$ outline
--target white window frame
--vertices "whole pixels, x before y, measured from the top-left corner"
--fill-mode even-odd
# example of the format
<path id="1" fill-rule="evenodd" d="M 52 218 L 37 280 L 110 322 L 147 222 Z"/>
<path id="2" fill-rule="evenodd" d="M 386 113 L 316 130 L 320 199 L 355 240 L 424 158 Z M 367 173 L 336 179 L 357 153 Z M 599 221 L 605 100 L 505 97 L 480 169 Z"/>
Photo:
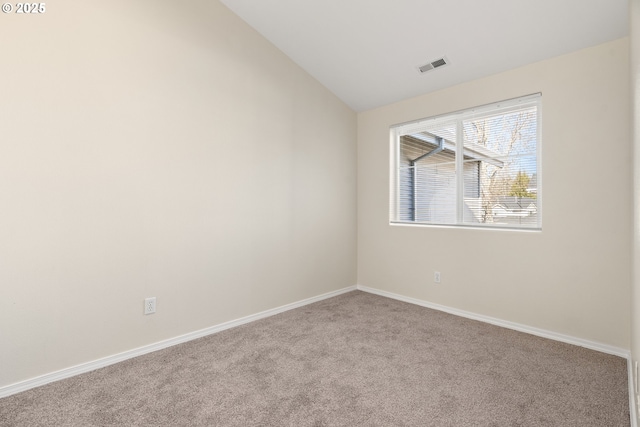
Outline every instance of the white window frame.
<path id="1" fill-rule="evenodd" d="M 483 229 L 531 231 L 542 231 L 542 225 L 542 118 L 542 93 L 534 94 L 493 103 L 394 125 L 390 127 L 390 139 L 389 224 L 394 225 L 428 227 L 453 227 Z M 536 120 L 536 161 L 537 227 L 487 223 L 463 222 L 464 198 L 464 173 L 459 173 L 463 168 L 464 157 L 463 130 L 463 121 L 472 117 L 489 113 L 507 113 L 511 111 L 520 109 L 527 105 L 535 105 L 537 114 Z M 455 123 L 456 127 L 455 175 L 456 183 L 456 223 L 448 223 L 400 220 L 400 201 L 401 193 L 399 188 L 400 154 L 400 136 L 417 132 L 429 125 Z"/>

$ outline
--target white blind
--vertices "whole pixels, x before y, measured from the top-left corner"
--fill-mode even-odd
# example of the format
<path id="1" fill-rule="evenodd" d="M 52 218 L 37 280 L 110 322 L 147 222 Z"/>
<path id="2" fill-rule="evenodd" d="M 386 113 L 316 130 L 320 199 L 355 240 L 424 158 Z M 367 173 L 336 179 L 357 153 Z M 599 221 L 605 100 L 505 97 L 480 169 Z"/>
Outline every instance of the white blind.
<path id="1" fill-rule="evenodd" d="M 391 129 L 391 170 L 390 223 L 431 224 L 515 228 L 541 228 L 540 123 L 541 94 L 538 94 L 394 126 Z"/>

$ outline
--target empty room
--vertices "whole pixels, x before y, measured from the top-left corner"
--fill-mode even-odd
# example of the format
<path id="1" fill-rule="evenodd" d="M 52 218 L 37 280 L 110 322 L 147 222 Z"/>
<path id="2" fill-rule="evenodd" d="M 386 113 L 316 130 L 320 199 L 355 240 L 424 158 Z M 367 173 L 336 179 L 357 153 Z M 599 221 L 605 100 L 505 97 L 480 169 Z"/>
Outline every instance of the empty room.
<path id="1" fill-rule="evenodd" d="M 0 20 L 0 426 L 637 426 L 639 402 L 640 308 L 640 0 L 484 1 L 297 0 L 83 1 L 59 0 L 40 3 L 2 2 Z"/>

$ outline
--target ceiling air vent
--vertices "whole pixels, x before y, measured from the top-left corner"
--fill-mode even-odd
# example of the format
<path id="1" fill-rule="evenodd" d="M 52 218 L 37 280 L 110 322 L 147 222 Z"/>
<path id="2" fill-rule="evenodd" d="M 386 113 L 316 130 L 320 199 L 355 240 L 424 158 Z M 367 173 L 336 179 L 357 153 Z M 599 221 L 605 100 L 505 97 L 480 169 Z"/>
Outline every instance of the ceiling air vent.
<path id="1" fill-rule="evenodd" d="M 448 61 L 447 61 L 446 57 L 442 57 L 424 65 L 418 67 L 418 70 L 422 73 L 424 73 L 443 66 L 448 65 Z"/>

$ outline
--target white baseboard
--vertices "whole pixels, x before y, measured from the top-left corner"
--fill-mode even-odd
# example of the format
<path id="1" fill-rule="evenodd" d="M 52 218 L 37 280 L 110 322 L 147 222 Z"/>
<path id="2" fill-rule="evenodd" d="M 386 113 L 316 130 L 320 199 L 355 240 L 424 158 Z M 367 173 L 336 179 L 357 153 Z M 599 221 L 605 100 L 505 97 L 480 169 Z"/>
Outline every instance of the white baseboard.
<path id="1" fill-rule="evenodd" d="M 366 292 L 425 307 L 467 318 L 526 333 L 562 342 L 579 346 L 628 359 L 630 355 L 630 351 L 628 350 L 596 342 L 570 336 L 517 323 L 503 320 L 462 310 L 409 297 L 360 285 L 357 285 L 357 289 Z"/>
<path id="2" fill-rule="evenodd" d="M 0 398 L 5 397 L 40 386 L 101 368 L 129 359 L 172 346 L 186 342 L 271 316 L 345 293 L 356 290 L 356 286 L 352 286 L 289 304 L 210 327 L 141 347 L 106 357 L 71 367 L 6 386 L 0 388 Z"/>
<path id="3" fill-rule="evenodd" d="M 627 359 L 628 371 L 628 379 L 629 401 L 630 422 L 631 427 L 638 427 L 637 409 L 636 404 L 635 397 L 633 359 L 630 354 Z"/>

